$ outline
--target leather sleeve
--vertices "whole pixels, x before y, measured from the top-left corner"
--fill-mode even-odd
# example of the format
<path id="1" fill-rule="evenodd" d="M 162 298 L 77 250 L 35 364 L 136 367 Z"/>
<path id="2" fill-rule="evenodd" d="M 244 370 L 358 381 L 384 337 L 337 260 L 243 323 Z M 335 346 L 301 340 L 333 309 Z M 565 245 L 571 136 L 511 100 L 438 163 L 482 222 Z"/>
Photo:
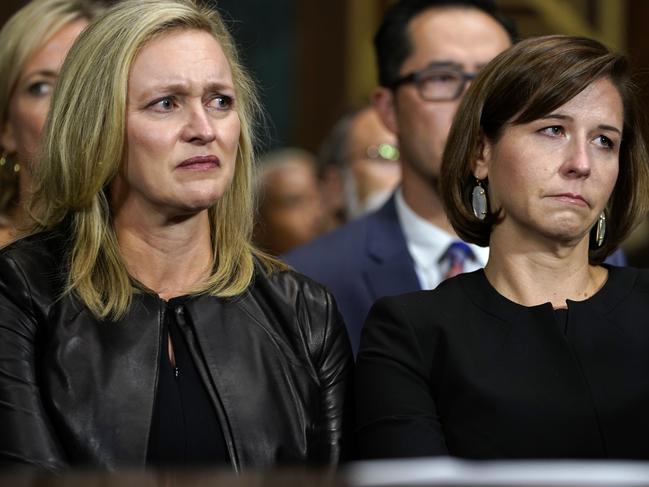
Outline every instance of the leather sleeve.
<path id="1" fill-rule="evenodd" d="M 412 321 L 426 325 L 431 324 L 432 318 L 425 310 L 418 310 L 421 316 L 414 317 L 408 313 L 403 297 L 380 299 L 371 309 L 363 329 L 356 369 L 356 388 L 355 393 L 357 416 L 356 445 L 358 458 L 366 459 L 448 455 L 442 427 L 437 414 L 431 380 L 432 370 L 437 340 L 430 326 L 415 327 Z"/>
<path id="2" fill-rule="evenodd" d="M 326 455 L 329 464 L 334 465 L 350 457 L 353 413 L 352 381 L 353 363 L 351 348 L 345 325 L 332 296 L 326 292 L 326 325 L 323 344 L 319 362 L 318 372 L 321 385 L 321 407 L 322 412 L 320 430 L 325 432 L 328 446 Z"/>
<path id="3" fill-rule="evenodd" d="M 34 302 L 23 271 L 6 253 L 0 255 L 0 466 L 5 467 L 29 466 L 50 469 L 57 469 L 64 466 L 63 454 L 44 410 L 36 371 L 38 326 Z"/>
<path id="4" fill-rule="evenodd" d="M 297 283 L 299 289 L 297 306 L 293 311 L 297 315 L 308 344 L 310 362 L 318 381 L 320 394 L 317 424 L 314 425 L 316 442 L 311 445 L 310 459 L 320 464 L 336 465 L 350 456 L 353 413 L 352 387 L 353 357 L 345 325 L 334 299 L 321 285 L 291 272 L 284 275 L 288 282 Z"/>

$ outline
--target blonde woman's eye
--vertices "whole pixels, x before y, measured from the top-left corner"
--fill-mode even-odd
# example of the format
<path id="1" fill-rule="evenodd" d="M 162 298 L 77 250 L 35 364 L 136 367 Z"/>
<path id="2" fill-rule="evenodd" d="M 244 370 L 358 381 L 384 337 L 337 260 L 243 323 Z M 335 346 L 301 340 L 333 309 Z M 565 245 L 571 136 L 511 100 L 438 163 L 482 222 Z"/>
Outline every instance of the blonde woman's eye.
<path id="1" fill-rule="evenodd" d="M 48 95 L 52 92 L 53 88 L 52 83 L 45 81 L 38 81 L 30 84 L 27 88 L 28 93 L 35 96 L 43 96 Z"/>
<path id="2" fill-rule="evenodd" d="M 225 95 L 217 95 L 210 101 L 210 106 L 218 110 L 222 110 L 223 111 L 231 109 L 234 101 L 232 97 Z"/>
<path id="3" fill-rule="evenodd" d="M 163 97 L 152 102 L 149 106 L 156 111 L 164 112 L 171 111 L 174 107 L 174 101 L 172 97 Z"/>

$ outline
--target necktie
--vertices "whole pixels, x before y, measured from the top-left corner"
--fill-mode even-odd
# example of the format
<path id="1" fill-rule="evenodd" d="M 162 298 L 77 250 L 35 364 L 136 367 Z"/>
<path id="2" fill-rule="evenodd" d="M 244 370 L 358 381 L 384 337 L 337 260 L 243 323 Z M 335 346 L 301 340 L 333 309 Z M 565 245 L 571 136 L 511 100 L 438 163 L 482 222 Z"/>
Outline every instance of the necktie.
<path id="1" fill-rule="evenodd" d="M 446 271 L 443 277 L 444 280 L 455 276 L 463 272 L 464 272 L 464 266 L 467 259 L 473 259 L 474 255 L 473 252 L 467 244 L 461 241 L 453 241 L 438 261 L 442 265 L 447 265 Z"/>

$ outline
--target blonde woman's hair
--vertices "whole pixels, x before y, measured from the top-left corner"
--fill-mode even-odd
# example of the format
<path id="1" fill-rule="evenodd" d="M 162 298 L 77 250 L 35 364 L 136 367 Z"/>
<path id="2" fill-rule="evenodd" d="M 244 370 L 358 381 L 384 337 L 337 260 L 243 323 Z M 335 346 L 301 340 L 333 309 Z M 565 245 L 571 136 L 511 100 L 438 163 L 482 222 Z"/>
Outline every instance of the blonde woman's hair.
<path id="1" fill-rule="evenodd" d="M 7 121 L 9 105 L 24 66 L 28 59 L 40 49 L 62 28 L 69 23 L 79 19 L 92 20 L 100 10 L 100 6 L 90 0 L 33 0 L 14 14 L 5 24 L 0 31 L 0 133 L 3 130 Z M 11 206 L 18 203 L 18 176 L 13 170 L 13 164 L 4 164 L 0 169 L 0 216 Z M 0 147 L 0 156 L 6 151 Z"/>
<path id="2" fill-rule="evenodd" d="M 107 187 L 117 173 L 123 159 L 125 146 L 125 118 L 129 72 L 140 50 L 155 37 L 180 29 L 195 29 L 210 33 L 220 45 L 230 63 L 241 130 L 233 180 L 230 187 L 209 211 L 214 261 L 212 273 L 206 283 L 195 291 L 222 297 L 229 297 L 244 293 L 253 279 L 255 254 L 269 271 L 282 266 L 252 247 L 251 240 L 253 209 L 251 182 L 254 122 L 260 111 L 253 84 L 240 63 L 233 40 L 218 13 L 189 0 L 126 0 L 111 8 L 85 29 L 71 49 L 65 62 L 54 94 L 47 124 L 42 157 L 31 209 L 36 231 L 51 229 L 63 225 L 70 234 L 68 292 L 74 293 L 97 317 L 115 319 L 123 317 L 130 307 L 134 286 L 121 257 L 112 221 Z"/>

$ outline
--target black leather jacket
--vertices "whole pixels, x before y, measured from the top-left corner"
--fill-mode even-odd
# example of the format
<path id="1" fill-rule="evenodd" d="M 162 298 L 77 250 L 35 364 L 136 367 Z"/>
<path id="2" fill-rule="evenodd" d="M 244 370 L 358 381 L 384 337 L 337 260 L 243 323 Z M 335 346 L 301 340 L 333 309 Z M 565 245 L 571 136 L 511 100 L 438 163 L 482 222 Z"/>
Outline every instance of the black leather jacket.
<path id="1" fill-rule="evenodd" d="M 136 293 L 129 316 L 119 322 L 98 321 L 74 296 L 64 295 L 65 267 L 64 237 L 59 232 L 48 232 L 25 238 L 0 251 L 0 464 L 24 464 L 51 469 L 82 465 L 95 468 L 144 467 L 162 347 L 162 325 L 166 305 L 156 294 Z M 177 319 L 221 422 L 230 459 L 235 470 L 299 463 L 336 464 L 343 453 L 351 418 L 345 401 L 353 361 L 345 328 L 332 297 L 321 286 L 292 271 L 277 272 L 269 276 L 259 271 L 247 292 L 231 300 L 199 295 L 176 309 Z"/>

